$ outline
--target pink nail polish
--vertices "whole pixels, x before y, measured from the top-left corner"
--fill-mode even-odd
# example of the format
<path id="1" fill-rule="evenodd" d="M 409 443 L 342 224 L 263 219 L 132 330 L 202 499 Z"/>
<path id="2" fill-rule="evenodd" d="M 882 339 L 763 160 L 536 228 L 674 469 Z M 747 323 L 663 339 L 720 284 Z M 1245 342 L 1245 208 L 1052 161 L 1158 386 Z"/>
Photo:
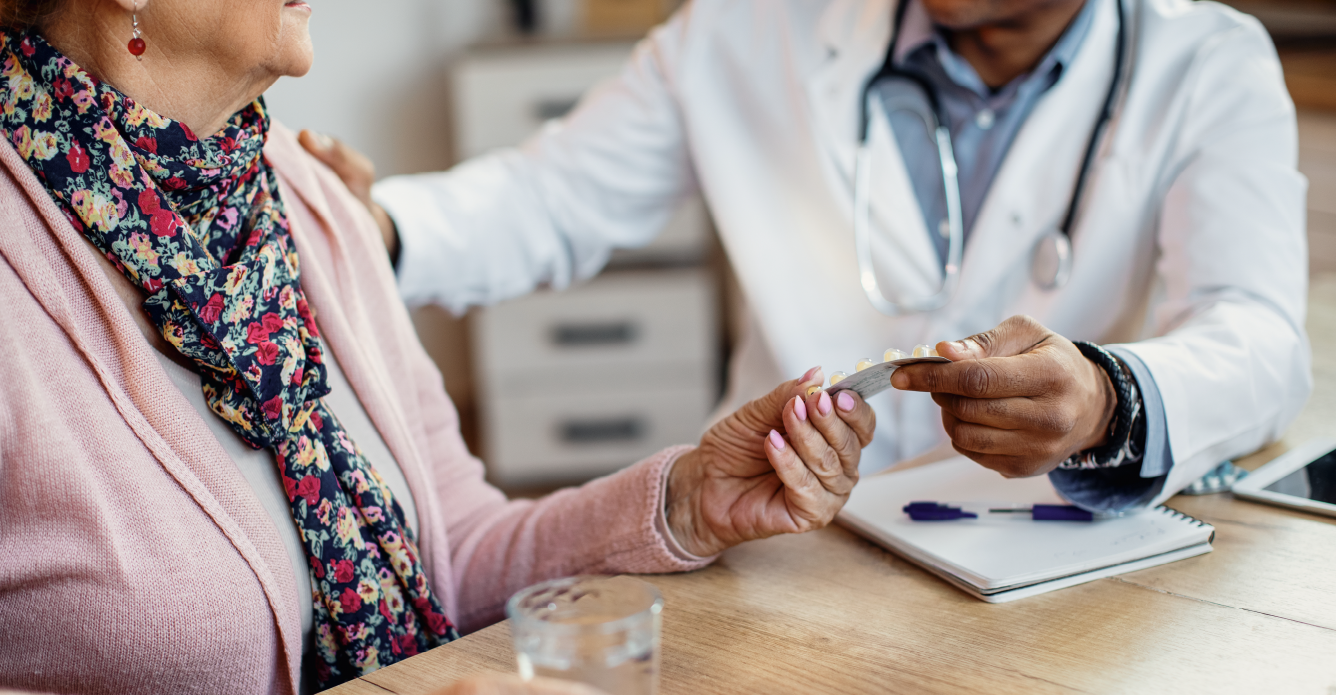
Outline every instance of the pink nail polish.
<path id="1" fill-rule="evenodd" d="M 771 430 L 768 437 L 772 446 L 778 450 L 783 450 L 785 447 L 785 442 L 781 435 L 776 430 Z"/>
<path id="2" fill-rule="evenodd" d="M 821 370 L 821 366 L 817 366 L 808 370 L 799 380 L 800 384 L 806 382 L 810 380 L 814 377 L 817 372 Z"/>
<path id="3" fill-rule="evenodd" d="M 796 417 L 801 421 L 807 421 L 807 409 L 803 400 L 799 397 L 795 397 L 793 403 L 793 407 Z"/>
<path id="4" fill-rule="evenodd" d="M 827 392 L 823 391 L 818 400 L 817 407 L 819 412 L 823 415 L 827 415 L 831 412 L 832 406 L 831 399 Z"/>
<path id="5" fill-rule="evenodd" d="M 854 399 L 849 395 L 847 391 L 840 391 L 836 398 L 836 404 L 843 412 L 849 412 L 853 410 L 855 405 Z"/>

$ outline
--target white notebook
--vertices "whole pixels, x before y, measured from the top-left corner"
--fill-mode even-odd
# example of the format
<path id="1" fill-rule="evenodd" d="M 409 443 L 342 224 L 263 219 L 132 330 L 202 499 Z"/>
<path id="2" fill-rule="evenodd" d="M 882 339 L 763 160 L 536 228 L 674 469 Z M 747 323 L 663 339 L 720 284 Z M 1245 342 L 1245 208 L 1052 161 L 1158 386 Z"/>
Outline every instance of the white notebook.
<path id="1" fill-rule="evenodd" d="M 1024 507 L 1034 504 L 1064 504 L 1045 476 L 1009 480 L 961 456 L 905 471 L 866 477 L 861 480 L 836 520 L 855 531 L 935 573 L 970 594 L 987 602 L 1001 603 L 1210 552 L 1214 527 L 1163 506 L 1124 517 L 1091 521 L 1033 521 L 1028 514 L 991 514 L 989 508 Z M 930 501 L 949 504 L 979 514 L 979 518 L 948 521 L 912 521 L 901 509 L 911 501 Z"/>

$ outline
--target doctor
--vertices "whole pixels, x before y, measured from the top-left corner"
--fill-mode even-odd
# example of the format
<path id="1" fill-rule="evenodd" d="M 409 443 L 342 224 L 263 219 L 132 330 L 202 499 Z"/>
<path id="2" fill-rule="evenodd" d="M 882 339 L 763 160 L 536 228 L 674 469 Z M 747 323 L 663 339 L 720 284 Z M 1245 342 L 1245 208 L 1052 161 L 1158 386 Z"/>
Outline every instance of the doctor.
<path id="1" fill-rule="evenodd" d="M 1160 502 L 1226 458 L 1252 451 L 1280 435 L 1302 406 L 1311 388 L 1309 349 L 1303 327 L 1307 285 L 1303 177 L 1296 172 L 1296 118 L 1272 44 L 1259 23 L 1220 4 L 1182 0 L 903 0 L 694 1 L 648 35 L 619 76 L 591 92 L 573 113 L 521 146 L 480 157 L 445 173 L 390 178 L 375 187 L 370 208 L 383 222 L 405 300 L 462 309 L 595 275 L 615 248 L 647 244 L 683 197 L 702 191 L 747 300 L 749 330 L 733 356 L 725 411 L 815 364 L 839 368 L 888 348 L 932 342 L 953 364 L 913 366 L 894 375 L 895 390 L 872 400 L 878 412 L 877 440 L 864 460 L 884 467 L 950 440 L 956 450 L 1007 476 L 1048 474 L 1065 496 L 1092 510 L 1123 510 Z M 365 193 L 370 175 L 343 146 L 307 136 L 306 145 Z"/>

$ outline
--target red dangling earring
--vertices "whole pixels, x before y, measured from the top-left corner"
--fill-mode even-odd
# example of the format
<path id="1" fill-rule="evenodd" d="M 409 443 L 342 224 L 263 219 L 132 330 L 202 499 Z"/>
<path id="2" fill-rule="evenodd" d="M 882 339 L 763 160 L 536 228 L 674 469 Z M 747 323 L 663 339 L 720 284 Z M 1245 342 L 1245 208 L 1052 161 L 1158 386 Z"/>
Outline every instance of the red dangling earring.
<path id="1" fill-rule="evenodd" d="M 132 39 L 127 43 L 127 48 L 130 53 L 135 56 L 137 60 L 142 60 L 142 55 L 146 49 L 146 43 L 141 37 L 137 19 L 137 0 L 136 0 L 132 14 Z"/>

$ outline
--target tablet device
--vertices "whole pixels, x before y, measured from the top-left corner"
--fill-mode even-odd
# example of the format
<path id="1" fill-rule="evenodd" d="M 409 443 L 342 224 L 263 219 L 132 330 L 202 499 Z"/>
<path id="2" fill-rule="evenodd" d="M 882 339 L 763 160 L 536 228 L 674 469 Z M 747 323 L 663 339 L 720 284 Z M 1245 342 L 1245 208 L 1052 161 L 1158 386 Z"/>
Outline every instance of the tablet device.
<path id="1" fill-rule="evenodd" d="M 1232 490 L 1236 496 L 1255 501 L 1294 508 L 1313 513 L 1336 517 L 1336 439 L 1321 438 L 1312 440 L 1280 456 L 1233 485 Z"/>

